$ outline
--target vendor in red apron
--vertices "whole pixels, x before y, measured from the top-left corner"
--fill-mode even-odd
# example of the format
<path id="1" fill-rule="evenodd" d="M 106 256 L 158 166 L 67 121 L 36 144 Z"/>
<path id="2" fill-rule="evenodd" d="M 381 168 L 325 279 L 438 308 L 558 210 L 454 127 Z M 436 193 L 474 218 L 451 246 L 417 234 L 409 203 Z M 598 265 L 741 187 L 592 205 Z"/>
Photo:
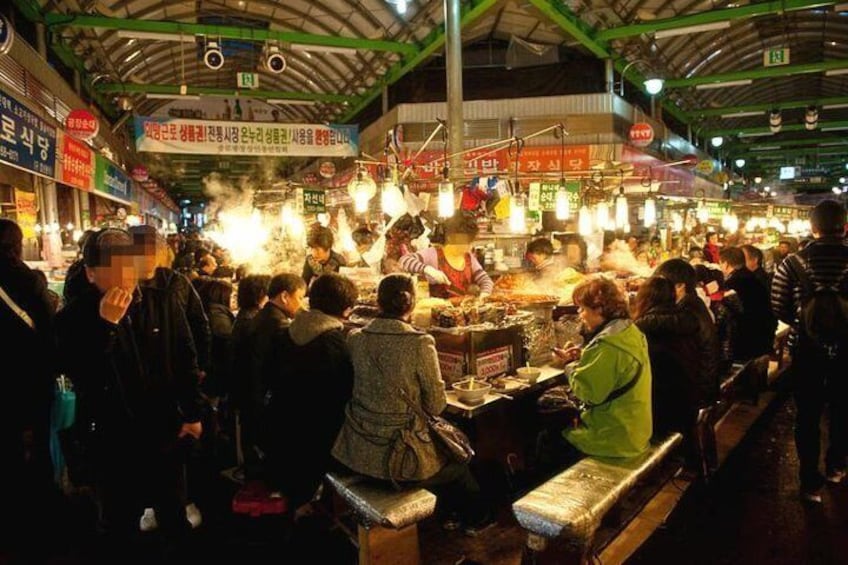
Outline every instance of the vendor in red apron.
<path id="1" fill-rule="evenodd" d="M 465 295 L 484 296 L 491 294 L 493 287 L 493 282 L 471 251 L 471 246 L 478 233 L 475 219 L 465 217 L 458 213 L 443 224 L 445 232 L 445 243 L 440 246 L 434 246 L 418 252 L 405 255 L 399 261 L 401 267 L 404 271 L 414 274 L 425 274 L 429 283 L 430 296 L 446 298 Z"/>

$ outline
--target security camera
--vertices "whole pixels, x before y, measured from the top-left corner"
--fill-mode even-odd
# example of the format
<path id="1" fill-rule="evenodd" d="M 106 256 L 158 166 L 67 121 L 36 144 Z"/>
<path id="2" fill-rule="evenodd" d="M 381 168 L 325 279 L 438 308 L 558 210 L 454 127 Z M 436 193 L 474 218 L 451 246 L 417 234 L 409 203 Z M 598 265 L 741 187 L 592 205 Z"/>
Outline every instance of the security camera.
<path id="1" fill-rule="evenodd" d="M 204 55 L 204 62 L 209 69 L 216 70 L 220 69 L 224 63 L 224 57 L 217 41 L 209 41 L 207 44 Z"/>
<path id="2" fill-rule="evenodd" d="M 285 58 L 280 52 L 277 46 L 270 45 L 266 49 L 264 55 L 264 67 L 270 72 L 274 74 L 279 74 L 286 70 L 287 64 Z"/>

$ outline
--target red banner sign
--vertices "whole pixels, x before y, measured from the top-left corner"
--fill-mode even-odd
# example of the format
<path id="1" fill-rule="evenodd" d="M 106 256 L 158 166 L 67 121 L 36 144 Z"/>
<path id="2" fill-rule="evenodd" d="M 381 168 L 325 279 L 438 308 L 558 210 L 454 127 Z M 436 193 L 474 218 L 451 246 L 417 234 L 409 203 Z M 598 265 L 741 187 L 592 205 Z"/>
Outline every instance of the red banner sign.
<path id="1" fill-rule="evenodd" d="M 62 151 L 63 161 L 62 159 L 61 181 L 66 184 L 89 191 L 92 187 L 94 172 L 94 163 L 93 152 L 87 145 L 68 136 L 63 137 Z"/>
<path id="2" fill-rule="evenodd" d="M 589 169 L 590 163 L 590 150 L 588 145 L 567 145 L 564 149 L 564 163 L 562 162 L 563 156 L 563 148 L 558 146 L 551 146 L 525 147 L 519 156 L 519 171 L 525 173 L 542 172 L 546 173 L 562 171 L 584 171 Z M 514 166 L 514 158 L 510 155 L 509 164 L 511 170 Z"/>
<path id="3" fill-rule="evenodd" d="M 628 137 L 631 144 L 638 147 L 647 147 L 654 139 L 654 131 L 651 125 L 647 123 L 636 123 L 631 126 Z"/>
<path id="4" fill-rule="evenodd" d="M 138 165 L 133 167 L 131 171 L 131 177 L 135 180 L 139 182 L 143 182 L 149 180 L 149 172 L 146 166 Z"/>
<path id="5" fill-rule="evenodd" d="M 82 109 L 75 109 L 70 112 L 65 121 L 65 130 L 68 135 L 81 140 L 86 140 L 91 139 L 96 136 L 99 130 L 99 122 L 95 116 L 89 111 Z"/>

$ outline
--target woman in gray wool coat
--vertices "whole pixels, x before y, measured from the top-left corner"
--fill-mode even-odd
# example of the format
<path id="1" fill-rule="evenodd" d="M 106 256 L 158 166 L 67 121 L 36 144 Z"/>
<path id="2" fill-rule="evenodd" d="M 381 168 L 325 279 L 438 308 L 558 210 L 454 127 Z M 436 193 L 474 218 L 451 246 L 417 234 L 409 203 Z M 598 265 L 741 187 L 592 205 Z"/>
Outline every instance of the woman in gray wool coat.
<path id="1" fill-rule="evenodd" d="M 378 290 L 380 316 L 363 329 L 352 332 L 347 341 L 354 368 L 353 395 L 346 408 L 344 423 L 334 445 L 333 456 L 349 469 L 372 478 L 431 489 L 437 493 L 440 512 L 445 515 L 444 527 L 454 529 L 463 524 L 466 534 L 473 535 L 493 523 L 477 483 L 466 464 L 453 462 L 432 442 L 427 425 L 408 405 L 399 393 L 402 388 L 411 401 L 430 414 L 439 414 L 447 405 L 433 337 L 412 327 L 410 321 L 415 302 L 415 283 L 407 274 L 391 274 L 381 280 Z"/>

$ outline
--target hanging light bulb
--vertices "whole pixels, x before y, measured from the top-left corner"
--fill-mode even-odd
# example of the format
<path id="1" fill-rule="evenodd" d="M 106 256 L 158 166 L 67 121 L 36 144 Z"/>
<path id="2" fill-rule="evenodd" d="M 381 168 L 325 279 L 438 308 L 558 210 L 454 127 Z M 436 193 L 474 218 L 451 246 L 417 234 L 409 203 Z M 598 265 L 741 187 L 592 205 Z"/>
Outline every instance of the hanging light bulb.
<path id="1" fill-rule="evenodd" d="M 656 203 L 653 197 L 649 194 L 644 203 L 644 226 L 647 228 L 652 227 L 656 222 Z"/>
<path id="2" fill-rule="evenodd" d="M 619 194 L 616 198 L 615 203 L 615 224 L 617 229 L 624 230 L 625 226 L 629 224 L 629 219 L 628 202 L 624 192 L 624 188 L 622 185 L 619 190 Z"/>
<path id="3" fill-rule="evenodd" d="M 511 197 L 510 206 L 510 216 L 509 223 L 511 232 L 516 233 L 526 233 L 526 205 L 524 196 L 521 194 L 517 194 Z"/>
<path id="4" fill-rule="evenodd" d="M 609 229 L 608 228 L 610 222 L 609 213 L 609 207 L 606 201 L 602 201 L 597 204 L 595 209 L 596 221 L 596 226 L 601 230 Z"/>
<path id="5" fill-rule="evenodd" d="M 709 217 L 709 210 L 706 204 L 706 200 L 701 200 L 698 204 L 696 212 L 696 216 L 699 223 L 704 224 L 708 223 Z"/>
<path id="6" fill-rule="evenodd" d="M 555 206 L 556 220 L 565 220 L 569 218 L 570 214 L 570 202 L 569 195 L 564 180 L 561 181 L 556 193 Z"/>
<path id="7" fill-rule="evenodd" d="M 591 212 L 587 206 L 583 204 L 579 211 L 578 218 L 578 233 L 583 236 L 587 236 L 592 234 L 593 229 Z"/>
<path id="8" fill-rule="evenodd" d="M 354 208 L 356 213 L 363 213 L 368 211 L 369 202 L 376 193 L 376 183 L 371 177 L 364 166 L 360 166 L 354 179 L 352 179 L 348 185 L 348 193 L 354 201 Z"/>
<path id="9" fill-rule="evenodd" d="M 455 202 L 454 187 L 453 183 L 447 180 L 444 180 L 439 183 L 438 192 L 438 216 L 441 218 L 448 218 L 453 216 L 455 211 Z"/>
<path id="10" fill-rule="evenodd" d="M 674 212 L 671 217 L 672 221 L 672 230 L 675 232 L 679 232 L 683 231 L 684 221 L 682 216 L 680 213 Z"/>
<path id="11" fill-rule="evenodd" d="M 406 203 L 400 190 L 393 180 L 386 180 L 381 183 L 381 209 L 384 214 L 393 218 L 403 215 L 407 210 Z"/>

